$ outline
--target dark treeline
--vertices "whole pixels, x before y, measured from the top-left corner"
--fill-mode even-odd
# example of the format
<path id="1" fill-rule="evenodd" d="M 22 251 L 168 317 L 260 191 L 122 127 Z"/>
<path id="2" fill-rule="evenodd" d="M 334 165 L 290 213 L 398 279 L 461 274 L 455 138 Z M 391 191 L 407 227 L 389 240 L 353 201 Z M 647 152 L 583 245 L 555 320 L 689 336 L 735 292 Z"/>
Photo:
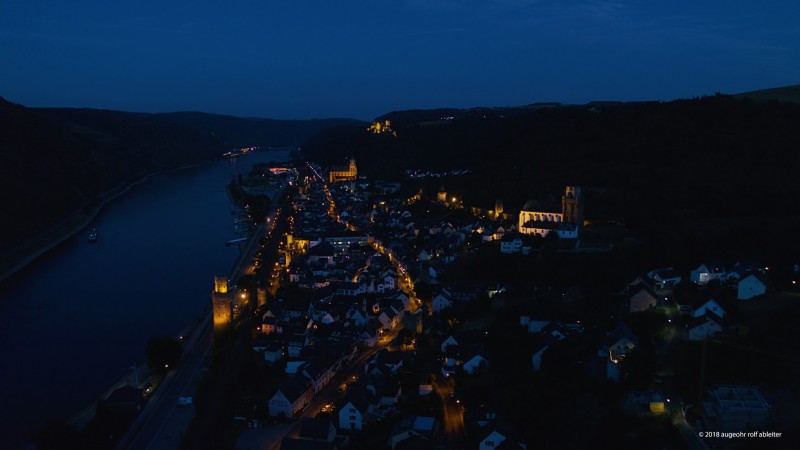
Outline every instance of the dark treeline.
<path id="1" fill-rule="evenodd" d="M 402 178 L 405 169 L 471 168 L 470 176 L 442 178 L 422 185 L 443 184 L 447 191 L 463 196 L 464 204 L 488 208 L 498 199 L 504 200 L 506 210 L 518 211 L 527 199 L 559 196 L 565 184 L 581 185 L 586 191 L 587 218 L 615 221 L 640 234 L 658 260 L 691 264 L 698 258 L 783 257 L 799 254 L 792 235 L 800 222 L 800 184 L 795 181 L 800 159 L 800 105 L 775 102 L 759 103 L 720 95 L 698 99 L 642 103 L 613 103 L 571 107 L 523 108 L 512 114 L 506 109 L 476 109 L 453 115 L 453 110 L 419 113 L 420 121 L 413 121 L 413 112 L 393 113 L 383 117 L 392 121 L 397 137 L 388 134 L 374 135 L 359 127 L 330 129 L 314 137 L 303 148 L 310 157 L 324 163 L 338 163 L 351 154 L 358 160 L 360 173 L 372 178 Z M 444 112 L 455 119 L 437 120 Z"/>
<path id="2" fill-rule="evenodd" d="M 0 99 L 0 197 L 4 210 L 0 218 L 0 255 L 24 245 L 27 240 L 39 235 L 77 210 L 93 208 L 102 195 L 151 173 L 212 160 L 228 150 L 245 146 L 295 146 L 325 127 L 355 121 L 343 119 L 297 121 L 241 118 L 199 113 L 150 114 L 88 109 L 28 108 Z"/>

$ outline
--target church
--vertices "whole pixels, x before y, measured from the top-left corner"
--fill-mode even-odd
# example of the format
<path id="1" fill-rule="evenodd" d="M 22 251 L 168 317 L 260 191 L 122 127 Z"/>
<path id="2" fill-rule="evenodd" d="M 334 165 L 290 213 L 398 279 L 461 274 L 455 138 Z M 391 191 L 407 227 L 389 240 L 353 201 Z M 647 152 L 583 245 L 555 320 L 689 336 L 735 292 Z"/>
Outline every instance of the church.
<path id="1" fill-rule="evenodd" d="M 555 231 L 560 238 L 577 239 L 583 224 L 583 198 L 580 186 L 566 186 L 564 193 L 561 198 L 560 204 L 556 201 L 547 201 L 529 200 L 523 207 L 519 214 L 518 229 L 520 233 L 545 237 Z"/>
<path id="2" fill-rule="evenodd" d="M 353 181 L 357 179 L 357 167 L 354 159 L 350 157 L 348 166 L 331 166 L 329 172 L 329 182 L 332 183 L 342 181 Z"/>

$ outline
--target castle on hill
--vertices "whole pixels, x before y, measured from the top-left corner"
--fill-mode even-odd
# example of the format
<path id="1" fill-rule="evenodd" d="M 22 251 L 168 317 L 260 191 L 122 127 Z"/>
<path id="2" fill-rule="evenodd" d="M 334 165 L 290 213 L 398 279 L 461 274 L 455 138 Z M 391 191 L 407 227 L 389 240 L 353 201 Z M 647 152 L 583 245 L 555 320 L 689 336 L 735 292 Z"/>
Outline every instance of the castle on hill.
<path id="1" fill-rule="evenodd" d="M 552 232 L 556 232 L 559 238 L 574 239 L 578 238 L 583 225 L 583 196 L 580 187 L 572 186 L 566 186 L 560 204 L 556 201 L 548 201 L 530 200 L 525 204 L 520 212 L 518 222 L 518 232 L 530 235 L 547 236 Z"/>
<path id="2" fill-rule="evenodd" d="M 379 121 L 374 121 L 367 130 L 375 134 L 379 134 L 388 132 L 392 132 L 391 123 L 388 119 L 383 122 Z"/>

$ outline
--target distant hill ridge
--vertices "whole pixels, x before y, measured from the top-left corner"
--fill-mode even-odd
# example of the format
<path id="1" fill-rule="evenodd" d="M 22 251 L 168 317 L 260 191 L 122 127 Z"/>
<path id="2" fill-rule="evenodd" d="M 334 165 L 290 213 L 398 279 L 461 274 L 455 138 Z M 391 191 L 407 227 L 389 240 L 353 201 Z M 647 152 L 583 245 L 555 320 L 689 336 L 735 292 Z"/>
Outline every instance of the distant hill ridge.
<path id="1" fill-rule="evenodd" d="M 764 101 L 775 100 L 793 103 L 800 103 L 800 84 L 759 90 L 736 94 L 733 96 L 740 99 L 749 98 L 758 101 Z"/>
<path id="2" fill-rule="evenodd" d="M 212 114 L 189 112 L 158 114 L 128 112 L 82 108 L 28 108 L 0 97 L 0 201 L 6 211 L 0 218 L 0 273 L 15 263 L 34 239 L 39 246 L 43 240 L 35 238 L 46 230 L 52 235 L 55 226 L 94 207 L 111 193 L 148 174 L 160 171 L 213 160 L 232 148 L 251 146 L 273 147 L 298 146 L 311 136 L 330 126 L 361 123 L 353 119 L 299 120 L 248 119 Z"/>

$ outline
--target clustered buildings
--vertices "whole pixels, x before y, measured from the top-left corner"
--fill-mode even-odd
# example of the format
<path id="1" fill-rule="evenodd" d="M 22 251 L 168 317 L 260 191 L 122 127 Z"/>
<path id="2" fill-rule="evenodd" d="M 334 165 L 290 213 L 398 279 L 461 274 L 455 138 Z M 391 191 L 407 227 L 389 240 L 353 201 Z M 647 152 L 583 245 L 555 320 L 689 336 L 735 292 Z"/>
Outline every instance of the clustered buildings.
<path id="1" fill-rule="evenodd" d="M 518 431 L 496 413 L 490 398 L 466 412 L 456 395 L 445 396 L 447 380 L 484 374 L 492 365 L 492 355 L 486 350 L 483 329 L 463 330 L 453 312 L 482 298 L 493 308 L 502 308 L 507 298 L 504 286 L 454 285 L 440 278 L 447 265 L 485 243 L 495 241 L 500 253 L 530 253 L 530 235 L 542 237 L 555 232 L 560 239 L 577 239 L 583 228 L 583 196 L 580 187 L 566 186 L 560 203 L 528 202 L 515 219 L 499 213 L 490 218 L 477 216 L 459 223 L 411 213 L 409 206 L 424 199 L 424 192 L 404 199 L 395 183 L 369 182 L 358 178 L 354 160 L 347 168 L 331 168 L 325 183 L 315 165 L 293 200 L 284 253 L 279 263 L 281 288 L 260 309 L 261 322 L 252 346 L 262 363 L 281 369 L 283 376 L 267 404 L 269 417 L 305 419 L 299 438 L 285 438 L 283 448 L 303 448 L 293 440 L 313 440 L 324 448 L 338 448 L 369 424 L 392 416 L 395 425 L 387 441 L 391 448 L 431 448 L 433 443 L 463 432 L 464 420 L 477 431 L 479 449 L 525 447 Z M 687 277 L 670 268 L 656 269 L 638 277 L 620 289 L 625 300 L 623 314 L 633 314 L 668 306 L 675 287 L 683 281 L 702 285 L 714 279 L 736 284 L 740 299 L 746 300 L 765 293 L 764 267 L 741 263 L 729 271 L 715 264 L 702 264 Z M 586 339 L 583 323 L 553 320 L 524 305 L 518 309 L 519 325 L 535 344 L 525 351 L 524 366 L 534 373 L 543 370 L 566 343 Z M 624 360 L 642 341 L 623 320 L 618 322 L 583 358 L 597 378 L 617 382 L 625 379 Z M 719 302 L 711 299 L 673 307 L 685 319 L 687 340 L 706 340 L 736 329 Z M 421 413 L 416 405 L 435 394 L 445 406 L 457 407 L 462 426 L 454 428 L 446 411 L 441 415 Z M 755 391 L 729 387 L 716 389 L 718 424 L 728 404 L 719 399 L 731 391 L 742 397 L 762 399 Z M 437 343 L 431 356 L 417 355 L 418 338 Z M 334 402 L 319 401 L 319 393 L 333 385 L 338 393 Z M 439 194 L 426 201 L 458 207 L 457 200 Z M 428 298 L 418 298 L 414 286 L 423 282 L 433 290 Z M 650 411 L 661 413 L 665 409 L 650 402 Z M 318 409 L 331 415 L 309 419 Z"/>

